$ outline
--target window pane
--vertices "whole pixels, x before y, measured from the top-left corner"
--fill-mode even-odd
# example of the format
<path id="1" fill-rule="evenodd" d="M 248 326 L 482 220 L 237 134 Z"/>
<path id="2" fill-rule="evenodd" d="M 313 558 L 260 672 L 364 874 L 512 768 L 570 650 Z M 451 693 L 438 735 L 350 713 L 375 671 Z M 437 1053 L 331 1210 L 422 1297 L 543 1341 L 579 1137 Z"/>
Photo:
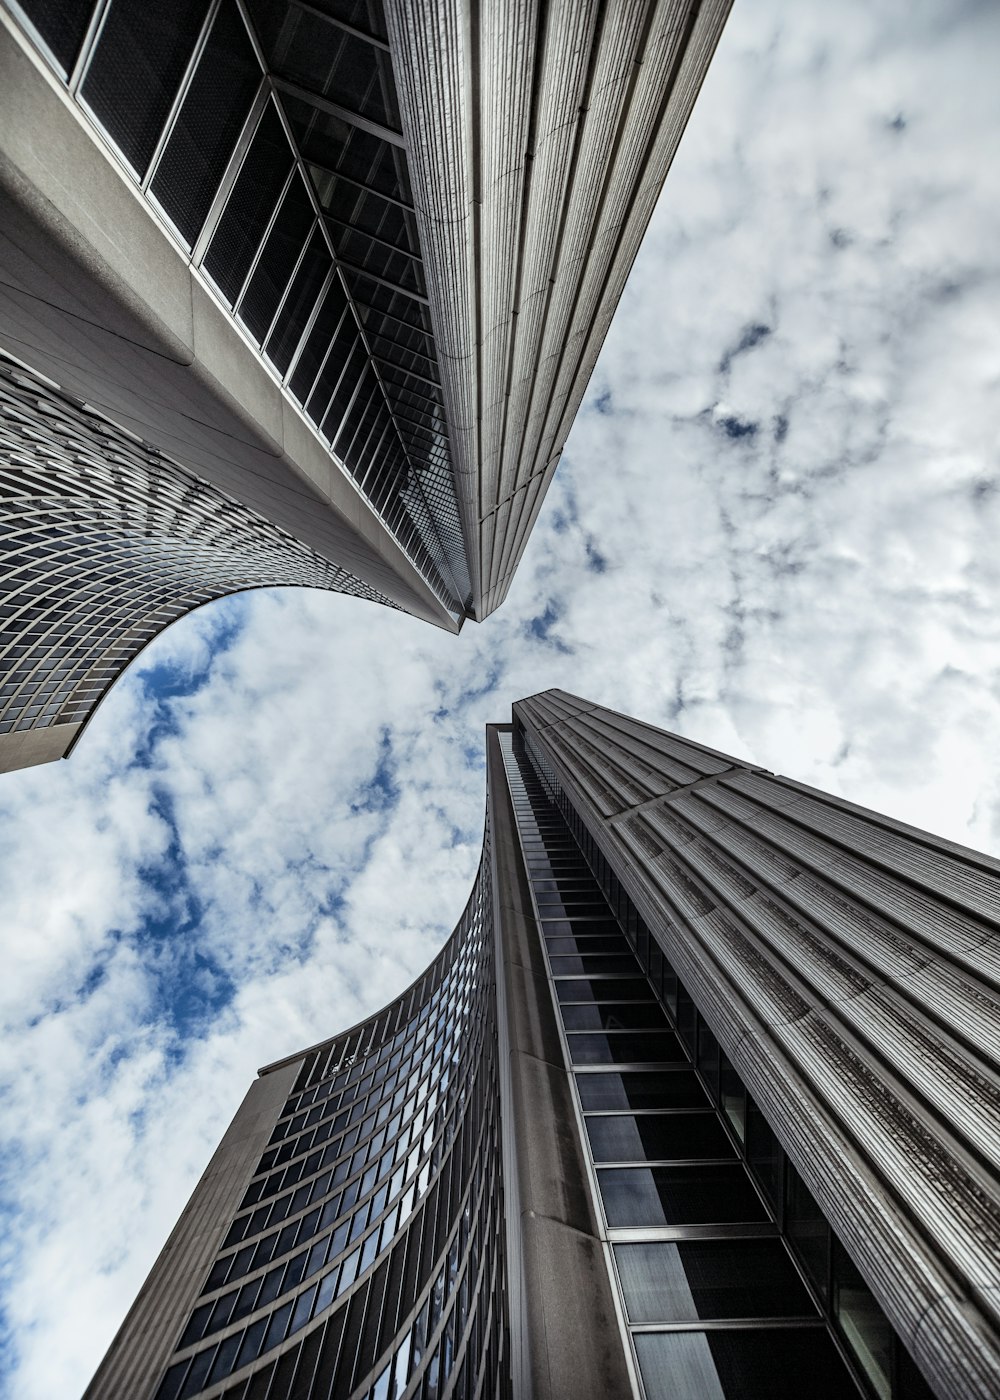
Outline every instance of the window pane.
<path id="1" fill-rule="evenodd" d="M 269 102 L 257 127 L 204 259 L 204 266 L 228 302 L 233 303 L 240 293 L 292 166 L 292 153 L 274 104 Z"/>
<path id="2" fill-rule="evenodd" d="M 694 1107 L 706 1104 L 707 1100 L 703 1090 L 692 1072 L 685 1068 L 665 1073 L 650 1072 L 579 1074 L 576 1081 L 584 1109 L 604 1109 Z"/>
<path id="3" fill-rule="evenodd" d="M 40 34 L 67 72 L 72 68 L 87 28 L 93 3 L 80 4 L 78 0 L 21 0 L 22 7 Z"/>
<path id="4" fill-rule="evenodd" d="M 662 1010 L 654 1003 L 597 1003 L 585 1005 L 565 1006 L 561 1008 L 563 1022 L 567 1030 L 578 1030 L 669 1029 L 669 1024 Z"/>
<path id="5" fill-rule="evenodd" d="M 825 1298 L 827 1292 L 830 1228 L 820 1209 L 795 1169 L 788 1163 L 787 1186 L 788 1195 L 785 1228 L 812 1281 Z"/>
<path id="6" fill-rule="evenodd" d="M 596 953 L 592 955 L 585 954 L 550 956 L 550 965 L 553 976 L 558 976 L 581 973 L 589 975 L 612 975 L 632 973 L 638 971 L 634 957 L 630 952 L 620 955 Z"/>
<path id="7" fill-rule="evenodd" d="M 697 1049 L 697 1066 L 704 1076 L 712 1094 L 717 1096 L 720 1051 L 717 1039 L 700 1016 L 698 1020 Z"/>
<path id="8" fill-rule="evenodd" d="M 546 946 L 550 955 L 585 954 L 631 954 L 622 936 L 599 936 L 580 936 L 576 938 L 566 936 L 546 937 Z"/>
<path id="9" fill-rule="evenodd" d="M 192 245 L 200 231 L 261 81 L 261 73 L 245 28 L 231 0 L 224 0 L 154 177 L 151 190 L 183 237 Z"/>
<path id="10" fill-rule="evenodd" d="M 683 1041 L 693 1053 L 696 1049 L 696 1033 L 697 1013 L 693 1002 L 681 983 L 678 982 L 676 1019 L 677 1029 Z"/>
<path id="11" fill-rule="evenodd" d="M 746 1125 L 746 1093 L 742 1081 L 727 1057 L 723 1053 L 720 1060 L 720 1101 L 730 1123 L 741 1141 L 745 1141 Z"/>
<path id="12" fill-rule="evenodd" d="M 613 981 L 578 978 L 556 982 L 556 994 L 559 1002 L 618 1001 L 652 1001 L 652 991 L 644 978 L 625 978 Z"/>
<path id="13" fill-rule="evenodd" d="M 604 1035 L 573 1033 L 568 1036 L 571 1058 L 575 1064 L 617 1063 L 668 1062 L 683 1059 L 683 1053 L 675 1036 L 671 1033 L 646 1032 Z"/>
<path id="14" fill-rule="evenodd" d="M 834 1312 L 847 1342 L 861 1364 L 880 1400 L 887 1400 L 891 1393 L 891 1358 L 893 1335 L 889 1321 L 839 1240 L 833 1239 L 833 1302 Z"/>
<path id="15" fill-rule="evenodd" d="M 782 1195 L 782 1164 L 783 1156 L 780 1144 L 757 1105 L 750 1099 L 748 1103 L 747 1138 L 748 1161 L 773 1205 L 779 1206 Z"/>
<path id="16" fill-rule="evenodd" d="M 804 1393 L 811 1400 L 857 1400 L 857 1389 L 826 1332 L 821 1329 L 768 1329 L 755 1330 L 723 1329 L 710 1332 L 647 1333 L 635 1335 L 636 1350 L 648 1400 L 801 1400 Z"/>
<path id="17" fill-rule="evenodd" d="M 666 1115 L 619 1116 L 588 1118 L 587 1127 L 595 1162 L 637 1160 L 680 1160 L 696 1158 L 734 1158 L 735 1152 L 715 1113 L 709 1111 L 702 1113 L 678 1113 Z"/>
<path id="18" fill-rule="evenodd" d="M 298 270 L 266 348 L 266 353 L 281 374 L 285 374 L 331 265 L 331 260 L 318 230 L 313 236 L 303 261 Z"/>
<path id="19" fill-rule="evenodd" d="M 150 4 L 148 0 L 114 0 L 102 27 L 97 47 L 90 61 L 82 91 L 83 98 L 139 176 L 144 176 L 190 58 L 205 16 L 203 0 L 177 0 L 169 5 Z"/>
<path id="20" fill-rule="evenodd" d="M 602 1168 L 598 1173 L 606 1216 L 611 1227 L 728 1223 L 738 1221 L 766 1221 L 767 1215 L 742 1166 L 725 1164 L 701 1165 L 634 1168 Z"/>
<path id="21" fill-rule="evenodd" d="M 305 240 L 315 223 L 312 207 L 300 176 L 296 175 L 285 195 L 239 309 L 239 315 L 257 341 L 262 341 L 270 327 L 305 244 Z"/>
<path id="22" fill-rule="evenodd" d="M 642 1323 L 761 1317 L 813 1317 L 816 1311 L 784 1246 L 777 1240 L 741 1240 L 729 1241 L 652 1242 L 614 1246 L 630 1322 Z"/>

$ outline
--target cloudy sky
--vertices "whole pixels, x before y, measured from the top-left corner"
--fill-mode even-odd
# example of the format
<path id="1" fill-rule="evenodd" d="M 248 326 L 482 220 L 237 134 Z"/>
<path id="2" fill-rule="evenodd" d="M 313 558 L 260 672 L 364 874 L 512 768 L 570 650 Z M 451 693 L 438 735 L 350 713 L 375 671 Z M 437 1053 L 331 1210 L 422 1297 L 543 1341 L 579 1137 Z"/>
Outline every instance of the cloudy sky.
<path id="1" fill-rule="evenodd" d="M 0 1391 L 5 1400 L 52 1400 L 81 1392 L 258 1066 L 353 1022 L 398 992 L 430 958 L 461 911 L 477 862 L 483 816 L 482 728 L 523 695 L 558 685 L 980 848 L 1000 852 L 1000 478 L 996 422 L 1000 369 L 1000 9 L 995 4 L 738 1 L 512 593 L 500 613 L 456 638 L 355 600 L 291 590 L 248 595 L 203 609 L 162 636 L 106 703 L 71 761 L 3 778 L 0 791 L 4 940 L 0 1093 L 3 1112 Z"/>

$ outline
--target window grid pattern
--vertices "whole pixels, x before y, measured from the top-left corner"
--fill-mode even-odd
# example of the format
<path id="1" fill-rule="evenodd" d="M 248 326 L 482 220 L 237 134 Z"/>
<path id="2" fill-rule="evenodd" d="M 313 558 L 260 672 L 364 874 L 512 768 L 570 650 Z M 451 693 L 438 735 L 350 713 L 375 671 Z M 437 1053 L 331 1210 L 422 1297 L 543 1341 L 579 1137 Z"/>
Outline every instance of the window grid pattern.
<path id="1" fill-rule="evenodd" d="M 323 588 L 394 606 L 377 592 L 107 419 L 10 362 L 0 362 L 0 523 L 6 565 L 0 587 L 0 734 L 84 721 L 135 655 L 167 625 L 202 603 L 243 589 L 285 584 Z"/>
<path id="2" fill-rule="evenodd" d="M 503 1248 L 503 1213 L 495 1013 L 495 983 L 488 834 L 479 876 L 465 913 L 450 941 L 420 982 L 379 1015 L 307 1056 L 162 1380 L 156 1400 L 225 1395 L 228 1400 L 276 1400 L 291 1393 L 324 1398 L 353 1395 L 374 1400 L 505 1397 L 509 1394 Z"/>
<path id="3" fill-rule="evenodd" d="M 452 470 L 438 364 L 385 27 L 378 0 L 346 22 L 315 7 L 271 0 L 191 0 L 164 8 L 129 0 L 110 0 L 97 24 L 72 25 L 51 0 L 19 0 L 15 14 L 27 17 L 31 36 L 160 214 L 274 374 L 446 606 L 460 613 L 470 601 L 469 574 Z M 314 380 L 297 369 L 325 358 L 342 312 L 359 351 L 347 392 L 313 394 Z"/>
<path id="4" fill-rule="evenodd" d="M 527 733 L 512 742 L 508 763 L 522 789 L 525 861 L 535 865 L 536 905 L 568 1042 L 585 1038 L 575 1029 L 574 980 L 588 989 L 579 1005 L 609 1044 L 598 1068 L 571 1050 L 580 1105 L 613 1250 L 616 1279 L 648 1400 L 672 1393 L 679 1374 L 697 1378 L 710 1395 L 798 1396 L 803 1368 L 810 1368 L 810 1393 L 851 1397 L 860 1389 L 879 1400 L 929 1400 L 933 1394 L 702 1016 L 564 791 L 539 745 Z M 689 1133 L 695 1094 L 711 1108 L 724 1130 L 729 1153 L 712 1164 L 731 1172 L 724 1191 L 733 1192 L 733 1160 L 754 1183 L 758 1213 L 737 1224 L 714 1205 L 719 1218 L 679 1221 L 670 1214 L 670 1195 L 685 1183 L 656 1175 L 666 1135 L 661 1126 L 680 1121 Z M 684 1059 L 661 1064 L 663 1028 L 641 1032 L 651 1046 L 640 1059 L 615 1054 L 614 1037 L 638 1043 L 634 1002 L 616 1006 L 613 980 L 583 982 L 583 972 L 557 968 L 565 935 L 551 936 L 562 924 L 546 910 L 585 889 L 615 929 L 631 963 L 613 976 L 645 988 Z M 796 1293 L 813 1325 L 778 1318 Z M 820 1317 L 851 1363 L 854 1381 L 829 1341 L 815 1334 Z M 779 1249 L 791 1251 L 809 1293 L 781 1266 Z M 575 915 L 580 962 L 587 962 L 585 924 Z M 767 1219 L 781 1240 L 766 1241 L 752 1222 Z M 725 1311 L 727 1293 L 744 1312 Z M 589 993 L 600 985 L 603 1002 Z M 704 1145 L 697 1161 L 708 1163 Z"/>

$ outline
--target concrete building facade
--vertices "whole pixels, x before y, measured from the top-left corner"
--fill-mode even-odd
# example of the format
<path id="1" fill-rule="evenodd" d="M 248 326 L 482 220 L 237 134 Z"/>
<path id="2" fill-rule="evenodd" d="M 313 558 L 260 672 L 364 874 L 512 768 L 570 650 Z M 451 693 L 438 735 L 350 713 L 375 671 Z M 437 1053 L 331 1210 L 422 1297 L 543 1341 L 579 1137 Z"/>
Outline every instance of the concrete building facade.
<path id="1" fill-rule="evenodd" d="M 32 374 L 275 527 L 384 600 L 449 630 L 487 615 L 505 597 L 724 22 L 730 0 L 480 4 L 473 0 L 196 0 L 168 5 L 136 0 L 2 0 L 0 17 L 0 349 L 17 372 Z M 0 720 L 0 768 L 59 755 L 49 704 L 28 699 L 7 738 Z M 27 603 L 19 596 L 0 631 L 0 667 L 17 656 Z M 28 490 L 15 491 L 2 505 L 13 538 Z M 164 549 L 186 541 L 180 520 Z M 175 615 L 188 604 L 183 586 L 174 597 Z"/>
<path id="2" fill-rule="evenodd" d="M 986 1400 L 1000 1391 L 1000 1133 L 999 862 L 560 691 L 550 691 L 515 704 L 512 724 L 487 728 L 487 819 L 481 870 L 457 930 L 419 982 L 358 1027 L 262 1070 L 96 1377 L 86 1400 L 217 1400 L 562 1397 L 691 1400 L 876 1397 L 880 1400 Z"/>

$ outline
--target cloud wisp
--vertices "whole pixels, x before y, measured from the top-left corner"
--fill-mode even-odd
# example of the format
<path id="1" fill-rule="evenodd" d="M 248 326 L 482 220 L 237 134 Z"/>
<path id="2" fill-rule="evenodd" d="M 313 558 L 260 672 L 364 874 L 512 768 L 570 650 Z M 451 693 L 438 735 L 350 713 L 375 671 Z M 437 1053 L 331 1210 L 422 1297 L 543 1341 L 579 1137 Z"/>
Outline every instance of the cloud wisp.
<path id="1" fill-rule="evenodd" d="M 483 819 L 482 731 L 519 697 L 556 684 L 983 849 L 1000 850 L 1000 669 L 998 661 L 1000 470 L 993 405 L 1000 363 L 1000 258 L 996 241 L 999 15 L 987 6 L 827 7 L 738 0 L 552 489 L 504 609 L 455 638 L 356 600 L 293 589 L 254 593 L 204 608 L 157 639 L 100 710 L 70 763 L 8 776 L 1 785 L 5 964 L 0 1082 L 4 1114 L 2 1291 L 4 1396 L 27 1400 L 79 1393 L 105 1348 L 258 1065 L 349 1025 L 395 993 L 425 965 L 462 909 L 478 859 Z"/>

